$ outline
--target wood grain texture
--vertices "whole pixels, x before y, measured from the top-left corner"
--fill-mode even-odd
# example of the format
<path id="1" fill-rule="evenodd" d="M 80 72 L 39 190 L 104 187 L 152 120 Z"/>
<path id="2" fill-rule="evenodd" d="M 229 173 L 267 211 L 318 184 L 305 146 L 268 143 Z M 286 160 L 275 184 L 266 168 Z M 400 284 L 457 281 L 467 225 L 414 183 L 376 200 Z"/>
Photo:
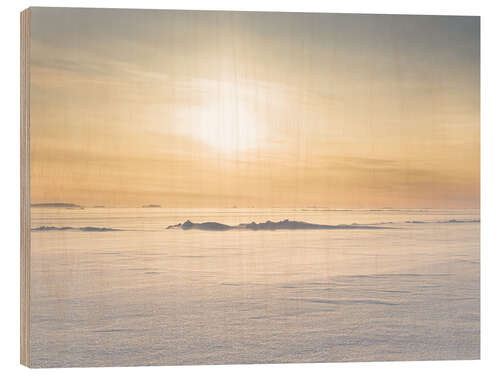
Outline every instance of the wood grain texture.
<path id="1" fill-rule="evenodd" d="M 31 368 L 413 360 L 477 359 L 480 355 L 480 316 L 479 19 L 467 17 L 107 9 L 33 7 L 21 13 L 21 363 Z"/>
<path id="2" fill-rule="evenodd" d="M 20 331 L 20 363 L 26 366 L 30 367 L 30 301 L 30 257 L 31 253 L 30 240 L 30 146 L 30 68 L 29 64 L 30 54 L 30 9 L 26 9 L 21 14 L 21 52 L 20 81 L 21 85 L 20 112 L 20 135 L 21 153 L 20 157 L 21 163 L 20 172 L 21 188 L 21 229 L 20 248 L 21 268 L 20 273 L 21 285 L 20 296 L 21 302 L 20 311 L 21 315 L 20 320 L 21 324 Z"/>

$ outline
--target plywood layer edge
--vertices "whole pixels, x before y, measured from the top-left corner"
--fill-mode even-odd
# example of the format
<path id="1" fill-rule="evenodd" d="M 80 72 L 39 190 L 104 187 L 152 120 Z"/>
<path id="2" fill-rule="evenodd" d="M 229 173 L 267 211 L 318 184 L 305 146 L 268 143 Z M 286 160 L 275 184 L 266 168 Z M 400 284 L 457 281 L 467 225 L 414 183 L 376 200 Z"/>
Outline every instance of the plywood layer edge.
<path id="1" fill-rule="evenodd" d="M 20 21 L 21 30 L 20 51 L 20 95 L 20 148 L 21 152 L 20 159 L 20 176 L 21 210 L 20 214 L 21 220 L 20 257 L 21 261 L 20 278 L 20 286 L 21 284 L 20 296 L 20 363 L 26 366 L 30 367 L 30 255 L 31 251 L 30 246 L 30 141 L 30 62 L 30 8 L 21 12 Z"/>

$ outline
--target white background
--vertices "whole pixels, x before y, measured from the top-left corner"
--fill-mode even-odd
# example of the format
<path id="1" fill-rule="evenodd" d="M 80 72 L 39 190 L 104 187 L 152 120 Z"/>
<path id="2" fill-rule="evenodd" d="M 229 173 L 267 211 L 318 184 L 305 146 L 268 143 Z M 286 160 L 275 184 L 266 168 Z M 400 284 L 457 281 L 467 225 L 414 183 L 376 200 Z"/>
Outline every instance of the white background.
<path id="1" fill-rule="evenodd" d="M 259 0 L 231 1 L 227 0 L 193 1 L 102 0 L 98 1 L 20 1 L 8 3 L 4 0 L 1 6 L 0 17 L 1 37 L 0 52 L 1 76 L 0 125 L 2 129 L 0 136 L 0 190 L 0 235 L 0 282 L 0 374 L 18 374 L 33 371 L 19 365 L 19 215 L 20 208 L 19 193 L 19 27 L 19 12 L 30 6 L 52 6 L 181 9 L 206 9 L 368 13 L 417 14 L 481 15 L 481 95 L 482 99 L 481 116 L 481 285 L 481 361 L 357 363 L 286 365 L 203 366 L 37 370 L 37 374 L 96 373 L 170 373 L 175 375 L 196 374 L 251 374 L 255 373 L 292 374 L 311 372 L 322 374 L 336 372 L 342 374 L 436 374 L 440 373 L 469 374 L 500 373 L 500 346 L 497 342 L 499 336 L 500 304 L 499 234 L 500 228 L 496 223 L 499 211 L 500 173 L 500 135 L 498 110 L 500 106 L 500 98 L 498 94 L 500 62 L 500 22 L 499 7 L 497 1 L 423 0 L 405 1 L 399 0 L 353 0 L 333 1 Z"/>

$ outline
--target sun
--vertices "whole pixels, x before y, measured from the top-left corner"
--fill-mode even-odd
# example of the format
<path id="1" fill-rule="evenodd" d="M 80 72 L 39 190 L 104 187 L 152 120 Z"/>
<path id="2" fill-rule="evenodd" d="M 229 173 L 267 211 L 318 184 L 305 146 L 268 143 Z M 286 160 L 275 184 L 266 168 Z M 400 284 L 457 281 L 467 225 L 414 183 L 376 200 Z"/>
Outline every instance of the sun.
<path id="1" fill-rule="evenodd" d="M 244 98 L 239 87 L 233 83 L 229 82 L 225 82 L 220 84 L 213 96 L 200 106 L 199 111 L 199 133 L 193 135 L 203 142 L 217 151 L 228 154 L 244 152 L 257 147 L 257 122 L 254 114 L 250 109 Z"/>

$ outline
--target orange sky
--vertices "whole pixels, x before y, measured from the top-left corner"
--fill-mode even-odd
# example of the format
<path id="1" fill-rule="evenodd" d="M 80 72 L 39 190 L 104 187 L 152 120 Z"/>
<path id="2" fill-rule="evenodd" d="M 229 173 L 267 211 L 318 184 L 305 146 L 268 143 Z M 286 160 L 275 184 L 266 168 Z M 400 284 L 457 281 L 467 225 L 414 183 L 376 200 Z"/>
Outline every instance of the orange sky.
<path id="1" fill-rule="evenodd" d="M 89 9 L 32 8 L 31 121 L 31 203 L 71 202 L 83 205 L 129 206 L 152 204 L 175 207 L 426 207 L 479 207 L 479 17 L 394 16 L 269 13 L 101 10 Z"/>

